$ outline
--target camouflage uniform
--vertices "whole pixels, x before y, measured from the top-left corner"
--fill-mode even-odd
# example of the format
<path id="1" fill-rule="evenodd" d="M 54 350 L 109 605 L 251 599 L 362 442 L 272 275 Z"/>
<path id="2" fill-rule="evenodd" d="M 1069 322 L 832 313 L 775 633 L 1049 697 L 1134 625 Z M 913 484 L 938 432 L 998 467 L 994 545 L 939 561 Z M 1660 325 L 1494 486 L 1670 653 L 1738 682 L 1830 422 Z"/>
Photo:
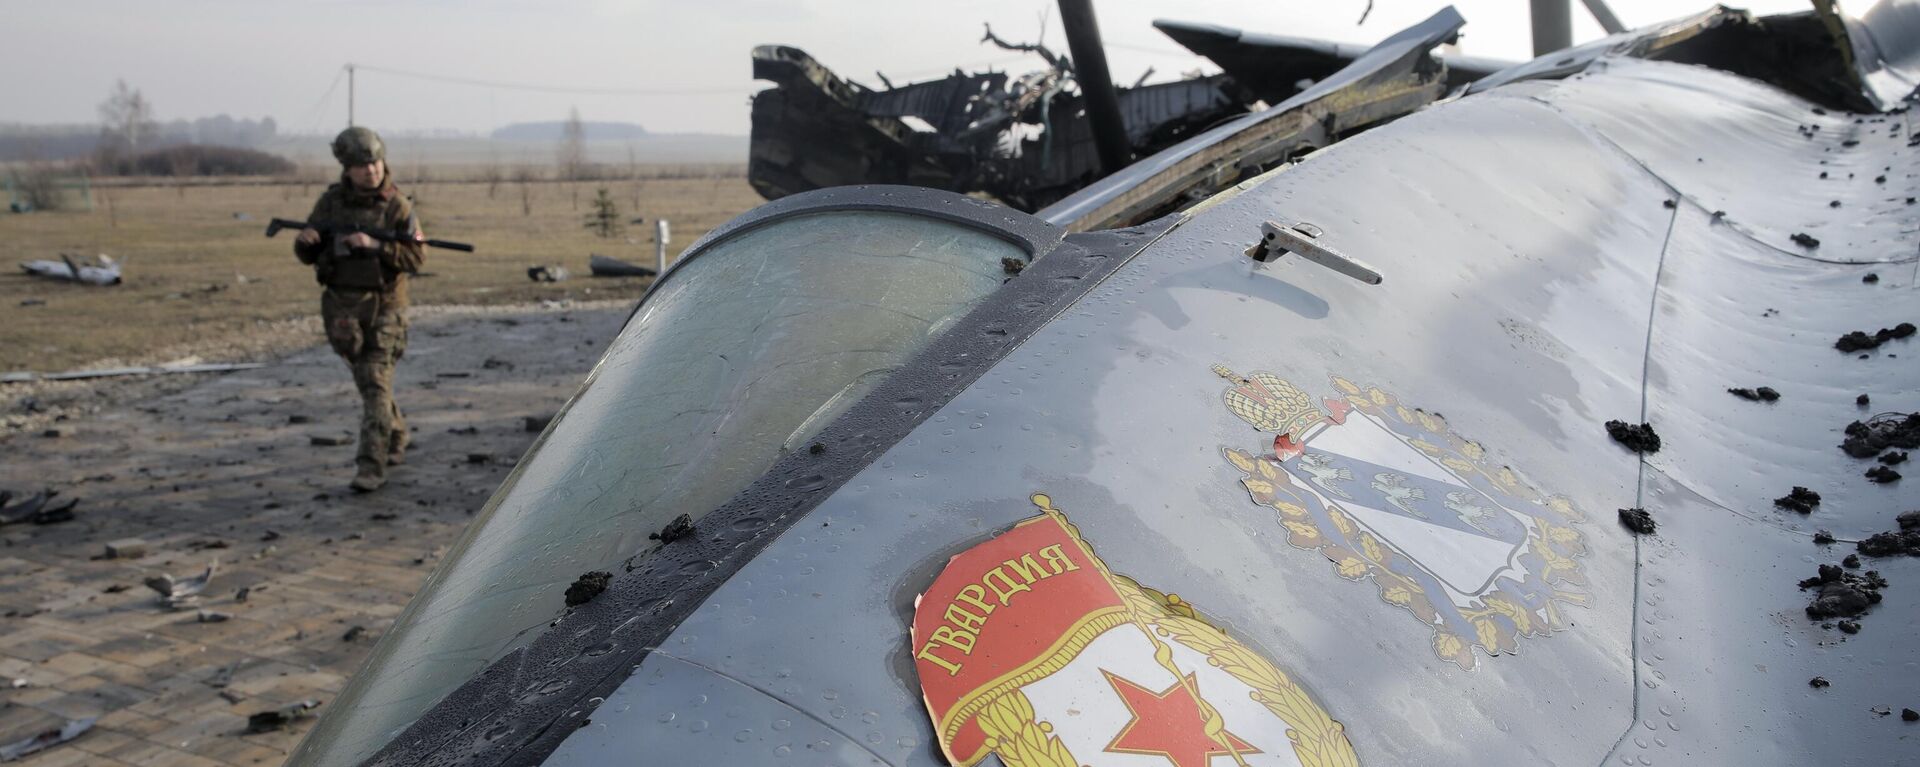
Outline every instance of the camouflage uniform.
<path id="1" fill-rule="evenodd" d="M 382 243 L 378 249 L 336 248 L 332 237 L 324 236 L 314 245 L 295 244 L 295 254 L 302 263 L 315 266 L 317 280 L 325 286 L 320 303 L 329 345 L 347 361 L 363 403 L 358 447 L 355 489 L 366 490 L 384 483 L 386 465 L 400 463 L 409 438 L 405 419 L 393 398 L 393 369 L 405 350 L 407 335 L 408 276 L 423 264 L 423 247 L 414 243 Z M 378 190 L 358 190 L 345 175 L 321 195 L 308 219 L 310 224 L 377 228 L 388 231 L 419 231 L 410 202 L 392 183 L 390 168 Z"/>

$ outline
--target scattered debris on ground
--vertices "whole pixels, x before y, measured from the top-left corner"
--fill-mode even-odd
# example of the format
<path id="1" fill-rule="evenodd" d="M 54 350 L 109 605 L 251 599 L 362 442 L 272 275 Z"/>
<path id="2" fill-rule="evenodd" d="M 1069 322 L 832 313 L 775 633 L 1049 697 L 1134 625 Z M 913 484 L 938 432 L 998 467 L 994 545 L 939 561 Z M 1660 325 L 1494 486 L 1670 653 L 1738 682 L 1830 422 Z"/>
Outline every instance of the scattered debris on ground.
<path id="1" fill-rule="evenodd" d="M 91 729 L 98 717 L 87 718 L 67 720 L 60 728 L 47 729 L 21 740 L 0 746 L 0 761 L 15 761 L 53 746 L 70 742 Z"/>
<path id="2" fill-rule="evenodd" d="M 54 524 L 71 521 L 76 517 L 74 509 L 79 502 L 79 498 L 68 498 L 63 501 L 55 501 L 59 494 L 58 490 L 48 490 L 37 493 L 18 504 L 6 505 L 13 495 L 10 491 L 0 491 L 0 526 L 24 523 L 39 525 Z"/>
<path id="3" fill-rule="evenodd" d="M 689 514 L 681 514 L 674 519 L 658 532 L 649 535 L 650 540 L 660 540 L 663 544 L 669 543 L 692 534 L 693 528 Z"/>
<path id="4" fill-rule="evenodd" d="M 1775 499 L 1773 505 L 1804 514 L 1810 514 L 1821 501 L 1820 494 L 1805 487 L 1799 486 L 1794 486 L 1788 495 Z"/>
<path id="5" fill-rule="evenodd" d="M 1874 349 L 1891 340 L 1904 339 L 1914 335 L 1917 327 L 1911 323 L 1903 322 L 1892 328 L 1883 328 L 1870 335 L 1862 331 L 1852 331 L 1842 336 L 1835 342 L 1834 347 L 1844 353 L 1850 353 Z"/>
<path id="6" fill-rule="evenodd" d="M 353 625 L 342 635 L 342 641 L 351 643 L 359 640 L 365 636 L 368 631 L 365 626 L 359 625 Z"/>
<path id="7" fill-rule="evenodd" d="M 1661 440 L 1648 422 L 1635 425 L 1617 420 L 1606 421 L 1605 427 L 1612 439 L 1637 453 L 1648 453 L 1657 452 L 1661 446 Z"/>
<path id="8" fill-rule="evenodd" d="M 45 259 L 21 262 L 20 267 L 29 276 L 101 286 L 117 285 L 122 283 L 121 265 L 109 255 L 99 253 L 91 263 L 84 260 L 76 261 L 73 255 L 62 253 L 58 261 Z"/>
<path id="9" fill-rule="evenodd" d="M 306 700 L 275 709 L 254 713 L 248 717 L 246 733 L 253 734 L 277 731 L 283 729 L 293 722 L 312 716 L 312 710 L 322 704 L 317 700 Z"/>
<path id="10" fill-rule="evenodd" d="M 1845 429 L 1846 438 L 1840 446 L 1849 455 L 1856 458 L 1871 458 L 1889 448 L 1912 449 L 1920 448 L 1920 413 L 1884 414 L 1875 416 L 1865 421 L 1853 421 Z"/>
<path id="11" fill-rule="evenodd" d="M 1649 535 L 1654 533 L 1656 528 L 1656 522 L 1647 511 L 1641 508 L 1623 508 L 1618 510 L 1618 517 L 1621 524 L 1637 535 Z"/>
<path id="12" fill-rule="evenodd" d="M 1755 389 L 1743 388 L 1728 388 L 1727 392 L 1743 399 L 1751 401 L 1762 401 L 1771 402 L 1776 401 L 1781 397 L 1777 391 L 1769 387 L 1762 386 Z"/>
<path id="13" fill-rule="evenodd" d="M 540 415 L 528 416 L 523 416 L 523 431 L 530 433 L 538 433 L 544 431 L 554 418 L 556 414 L 550 413 Z"/>
<path id="14" fill-rule="evenodd" d="M 1903 476 L 1898 472 L 1885 465 L 1871 467 L 1863 476 L 1876 483 L 1883 484 L 1895 482 Z"/>
<path id="15" fill-rule="evenodd" d="M 1857 616 L 1882 600 L 1880 590 L 1888 585 L 1877 571 L 1870 570 L 1860 574 L 1849 572 L 1837 565 L 1820 565 L 1816 576 L 1803 580 L 1798 584 L 1801 589 L 1817 589 L 1815 596 L 1805 608 L 1806 615 L 1814 621 Z"/>
<path id="16" fill-rule="evenodd" d="M 641 266 L 619 259 L 597 254 L 590 254 L 589 261 L 590 274 L 596 277 L 650 277 L 659 275 L 656 269 Z"/>
<path id="17" fill-rule="evenodd" d="M 309 440 L 311 446 L 345 446 L 353 444 L 353 436 L 349 434 L 327 434 L 323 435 L 310 435 Z"/>
<path id="18" fill-rule="evenodd" d="M 198 611 L 197 618 L 197 622 L 202 623 L 219 623 L 231 620 L 232 616 L 227 613 L 202 609 Z"/>
<path id="19" fill-rule="evenodd" d="M 527 268 L 528 277 L 531 281 L 551 283 L 566 281 L 570 275 L 564 267 L 556 265 L 539 265 Z"/>
<path id="20" fill-rule="evenodd" d="M 196 604 L 198 600 L 198 595 L 205 591 L 217 571 L 219 563 L 217 559 L 211 562 L 201 575 L 181 580 L 177 580 L 167 573 L 145 579 L 144 584 L 159 594 L 161 604 L 170 609 L 178 609 Z"/>
<path id="21" fill-rule="evenodd" d="M 565 604 L 569 607 L 577 607 L 591 601 L 607 588 L 611 580 L 611 573 L 606 571 L 590 571 L 579 576 L 565 591 Z"/>

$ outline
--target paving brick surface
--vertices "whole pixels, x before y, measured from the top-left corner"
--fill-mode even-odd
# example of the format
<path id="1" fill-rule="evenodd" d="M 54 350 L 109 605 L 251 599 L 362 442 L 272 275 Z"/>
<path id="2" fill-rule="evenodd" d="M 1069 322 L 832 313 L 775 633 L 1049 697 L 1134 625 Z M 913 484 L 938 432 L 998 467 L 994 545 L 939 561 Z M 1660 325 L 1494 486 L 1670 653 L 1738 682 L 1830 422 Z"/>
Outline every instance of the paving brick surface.
<path id="1" fill-rule="evenodd" d="M 93 730 L 17 763 L 29 767 L 76 765 L 279 765 L 313 720 L 277 732 L 245 734 L 247 715 L 304 700 L 331 702 L 467 522 L 489 497 L 536 435 L 524 432 L 523 417 L 550 414 L 563 405 L 628 315 L 624 305 L 444 313 L 416 319 L 396 390 L 416 437 L 406 465 L 394 468 L 388 488 L 365 496 L 351 494 L 353 446 L 311 446 L 309 436 L 356 429 L 359 407 L 346 366 L 322 346 L 290 356 L 268 367 L 208 378 L 180 392 L 109 407 L 89 419 L 64 422 L 60 439 L 24 433 L 0 437 L 0 487 L 24 496 L 45 488 L 81 499 L 76 520 L 62 524 L 0 526 L 0 743 L 10 743 L 76 718 L 100 717 Z M 197 609 L 167 610 L 141 582 L 162 573 L 190 578 L 217 559 L 219 568 Z M 140 557 L 106 558 L 106 543 L 133 537 L 147 543 Z M 228 614 L 225 622 L 200 622 L 198 608 Z M 465 456 L 485 452 L 503 459 L 474 465 Z M 343 639 L 354 625 L 367 629 L 355 642 Z M 0 384 L 0 408 L 12 399 Z"/>

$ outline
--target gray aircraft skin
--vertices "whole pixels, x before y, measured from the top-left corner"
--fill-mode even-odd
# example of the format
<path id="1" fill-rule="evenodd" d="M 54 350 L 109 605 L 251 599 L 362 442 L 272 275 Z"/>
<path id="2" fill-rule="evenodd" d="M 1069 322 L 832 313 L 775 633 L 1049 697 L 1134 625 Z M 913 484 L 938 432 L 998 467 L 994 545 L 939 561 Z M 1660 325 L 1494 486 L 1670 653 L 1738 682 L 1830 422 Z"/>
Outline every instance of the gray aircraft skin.
<path id="1" fill-rule="evenodd" d="M 1579 765 L 1920 764 L 1920 658 L 1920 558 L 1856 555 L 1856 545 L 1920 506 L 1920 485 L 1862 476 L 1885 463 L 1841 450 L 1849 423 L 1920 410 L 1920 341 L 1891 333 L 1878 348 L 1839 352 L 1836 338 L 1914 321 L 1920 230 L 1908 96 L 1920 76 L 1920 2 L 1887 1 L 1857 20 L 1816 12 L 1799 20 L 1833 24 L 1865 113 L 1817 104 L 1762 79 L 1647 53 L 1750 18 L 1723 9 L 1543 57 L 1160 218 L 1090 232 L 1083 217 L 1245 132 L 1201 135 L 1033 216 L 933 189 L 847 186 L 766 204 L 702 238 L 655 286 L 573 400 L 537 442 L 296 753 L 293 765 L 937 765 L 949 762 L 930 714 L 929 643 L 915 629 L 922 596 L 968 552 L 1011 536 L 1026 519 L 1066 520 L 1114 578 L 1168 595 L 1272 668 L 1247 704 L 1215 696 L 1227 733 L 1253 732 L 1267 711 L 1286 724 L 1280 748 L 1260 740 L 1190 760 L 1117 748 L 1131 723 L 1090 709 L 1021 721 L 1085 765 Z M 1843 580 L 1875 571 L 1888 582 L 1862 616 L 1808 619 L 1821 565 Z M 1433 47 L 1461 24 L 1450 8 L 1354 60 L 1372 68 Z M 1663 443 L 1640 454 L 1609 437 L 1608 421 L 1651 424 Z M 984 764 L 1056 764 L 1001 739 Z M 1639 536 L 1615 521 L 1619 509 L 1646 509 L 1658 528 Z M 1820 493 L 1809 514 L 1775 507 L 1797 485 Z M 605 591 L 566 597 L 579 575 L 610 572 Z M 1002 609 L 1054 599 L 1033 580 Z M 1727 391 L 1764 385 L 1778 401 L 1752 401 Z M 1280 114 L 1327 94 L 1306 92 L 1272 108 Z M 1298 252 L 1262 242 L 1274 224 Z"/>

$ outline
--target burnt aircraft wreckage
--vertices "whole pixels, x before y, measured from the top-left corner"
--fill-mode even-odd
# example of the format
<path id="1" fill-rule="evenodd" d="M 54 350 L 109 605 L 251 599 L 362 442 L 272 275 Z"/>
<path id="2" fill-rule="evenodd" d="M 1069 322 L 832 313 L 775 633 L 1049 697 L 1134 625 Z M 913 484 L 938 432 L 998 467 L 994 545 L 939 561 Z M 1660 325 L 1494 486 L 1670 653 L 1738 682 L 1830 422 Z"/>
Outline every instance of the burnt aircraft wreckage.
<path id="1" fill-rule="evenodd" d="M 1906 450 L 1920 445 L 1920 378 L 1912 361 L 1920 211 L 1908 106 L 1920 71 L 1920 1 L 1890 0 L 1853 19 L 1832 8 L 1766 18 L 1721 8 L 1543 56 L 1459 85 L 1435 50 L 1464 24 L 1451 8 L 1390 37 L 1273 105 L 1203 128 L 1030 213 L 944 190 L 888 185 L 818 189 L 777 199 L 707 234 L 662 276 L 568 406 L 533 446 L 295 754 L 295 765 L 875 764 L 1140 765 L 1634 764 L 1891 764 L 1913 760 L 1920 695 L 1920 517 L 1920 485 L 1899 481 Z"/>

